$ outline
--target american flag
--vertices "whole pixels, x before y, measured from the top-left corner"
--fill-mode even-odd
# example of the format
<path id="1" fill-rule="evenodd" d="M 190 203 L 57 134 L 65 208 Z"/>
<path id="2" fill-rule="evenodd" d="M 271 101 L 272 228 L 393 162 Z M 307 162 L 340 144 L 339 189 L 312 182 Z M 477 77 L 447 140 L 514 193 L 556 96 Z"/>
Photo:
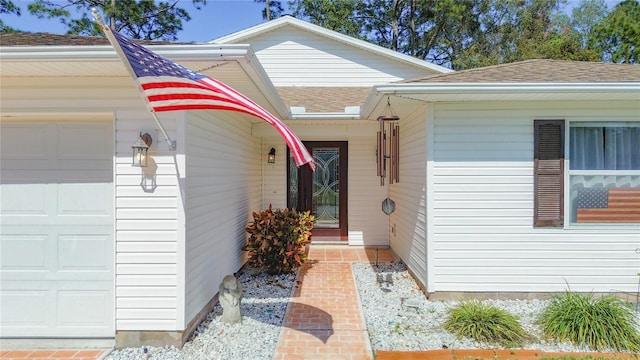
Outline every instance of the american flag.
<path id="1" fill-rule="evenodd" d="M 586 188 L 578 190 L 577 205 L 577 222 L 640 222 L 640 188 Z"/>
<path id="2" fill-rule="evenodd" d="M 301 166 L 308 163 L 311 168 L 315 168 L 312 156 L 294 132 L 284 123 L 252 100 L 225 84 L 212 78 L 190 70 L 163 57 L 123 36 L 117 32 L 103 25 L 103 31 L 128 68 L 130 73 L 139 86 L 151 112 L 158 112 L 180 110 L 225 110 L 245 113 L 263 120 L 273 126 L 283 138 L 290 149 L 297 166 Z"/>

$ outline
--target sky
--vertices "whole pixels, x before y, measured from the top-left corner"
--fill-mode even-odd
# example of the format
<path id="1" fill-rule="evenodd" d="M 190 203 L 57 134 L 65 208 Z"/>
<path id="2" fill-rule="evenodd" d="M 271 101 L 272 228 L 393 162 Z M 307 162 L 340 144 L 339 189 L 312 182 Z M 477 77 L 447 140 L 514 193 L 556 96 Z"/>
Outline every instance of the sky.
<path id="1" fill-rule="evenodd" d="M 180 6 L 188 12 L 192 19 L 187 22 L 183 21 L 183 30 L 177 33 L 178 41 L 187 42 L 204 42 L 245 29 L 263 22 L 262 13 L 263 4 L 256 3 L 252 0 L 207 0 L 207 4 L 200 10 L 196 10 L 192 5 L 191 0 L 180 0 Z M 2 19 L 6 25 L 23 31 L 57 33 L 62 34 L 66 33 L 66 28 L 56 20 L 50 20 L 38 19 L 28 13 L 27 5 L 31 0 L 12 0 L 15 4 L 21 8 L 22 16 L 8 15 L 4 14 Z"/>
<path id="2" fill-rule="evenodd" d="M 196 10 L 192 5 L 191 0 L 180 0 L 180 6 L 186 10 L 192 18 L 189 22 L 183 22 L 183 30 L 177 33 L 178 41 L 185 42 L 204 42 L 245 29 L 263 22 L 262 15 L 263 4 L 256 3 L 252 0 L 207 0 L 207 4 L 200 10 Z M 27 5 L 31 0 L 13 0 L 14 4 L 22 8 L 22 16 L 8 15 L 4 14 L 2 19 L 6 25 L 23 31 L 34 32 L 43 32 L 65 34 L 66 28 L 55 19 L 51 20 L 38 19 L 30 15 L 27 10 Z M 568 0 L 567 11 L 577 5 L 580 0 Z M 604 0 L 610 9 L 621 0 Z"/>

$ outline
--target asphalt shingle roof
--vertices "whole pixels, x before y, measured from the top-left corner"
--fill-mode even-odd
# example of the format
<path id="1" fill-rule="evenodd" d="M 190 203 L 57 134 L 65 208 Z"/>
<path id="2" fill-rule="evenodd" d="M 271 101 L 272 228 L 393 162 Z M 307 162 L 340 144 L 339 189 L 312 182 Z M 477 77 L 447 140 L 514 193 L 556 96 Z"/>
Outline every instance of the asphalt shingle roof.
<path id="1" fill-rule="evenodd" d="M 523 61 L 455 72 L 405 80 L 399 83 L 590 83 L 613 82 L 640 82 L 640 65 L 557 60 L 537 59 Z"/>
<path id="2" fill-rule="evenodd" d="M 85 36 L 66 34 L 34 33 L 24 32 L 19 32 L 15 33 L 0 33 L 0 46 L 80 46 L 103 45 L 110 45 L 109 41 L 105 37 Z M 147 45 L 186 44 L 176 42 L 166 41 L 144 40 L 136 40 L 136 42 Z"/>

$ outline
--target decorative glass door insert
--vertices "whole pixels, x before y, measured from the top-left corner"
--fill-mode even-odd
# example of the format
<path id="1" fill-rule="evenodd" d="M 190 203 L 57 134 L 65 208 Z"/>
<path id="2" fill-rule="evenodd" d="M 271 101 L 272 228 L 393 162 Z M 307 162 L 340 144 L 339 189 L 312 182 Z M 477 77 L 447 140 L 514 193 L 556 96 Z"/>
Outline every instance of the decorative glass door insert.
<path id="1" fill-rule="evenodd" d="M 347 240 L 347 179 L 346 175 L 347 153 L 347 142 L 304 142 L 313 156 L 317 169 L 312 173 L 307 165 L 297 169 L 291 157 L 289 157 L 288 182 L 288 207 L 303 211 L 311 210 L 315 218 L 313 235 L 316 239 L 321 238 L 341 239 Z"/>
<path id="2" fill-rule="evenodd" d="M 328 148 L 313 148 L 312 153 L 316 165 L 316 169 L 313 173 L 312 180 L 312 211 L 315 216 L 315 222 L 314 227 L 325 228 L 339 228 L 339 215 L 340 211 L 339 206 L 340 191 L 339 186 L 340 181 L 339 172 L 339 148 Z"/>

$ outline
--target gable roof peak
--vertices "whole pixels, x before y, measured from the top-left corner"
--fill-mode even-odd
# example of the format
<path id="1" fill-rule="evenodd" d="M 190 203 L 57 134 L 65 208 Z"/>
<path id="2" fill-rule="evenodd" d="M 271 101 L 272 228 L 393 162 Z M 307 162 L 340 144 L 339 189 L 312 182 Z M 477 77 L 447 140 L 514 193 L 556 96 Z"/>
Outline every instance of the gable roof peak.
<path id="1" fill-rule="evenodd" d="M 283 15 L 283 16 L 228 35 L 217 38 L 207 42 L 213 44 L 241 43 L 246 42 L 250 39 L 286 26 L 290 26 L 323 37 L 374 53 L 400 61 L 441 73 L 453 72 L 451 69 L 428 62 L 387 48 L 328 29 L 297 18 L 291 15 Z"/>

